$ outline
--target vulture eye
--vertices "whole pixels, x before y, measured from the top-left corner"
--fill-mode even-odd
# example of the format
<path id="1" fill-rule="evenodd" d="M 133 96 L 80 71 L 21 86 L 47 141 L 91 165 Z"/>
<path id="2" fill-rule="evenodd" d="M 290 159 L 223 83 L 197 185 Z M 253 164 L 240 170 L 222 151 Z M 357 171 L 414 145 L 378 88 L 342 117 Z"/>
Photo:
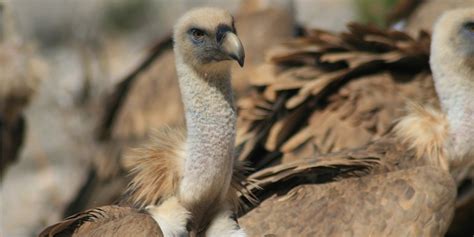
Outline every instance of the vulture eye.
<path id="1" fill-rule="evenodd" d="M 469 32 L 474 34 L 474 22 L 467 22 L 469 23 L 465 23 L 463 26 L 464 29 Z"/>
<path id="2" fill-rule="evenodd" d="M 193 41 L 200 42 L 202 42 L 206 34 L 204 31 L 196 28 L 192 28 L 189 32 L 191 34 Z"/>

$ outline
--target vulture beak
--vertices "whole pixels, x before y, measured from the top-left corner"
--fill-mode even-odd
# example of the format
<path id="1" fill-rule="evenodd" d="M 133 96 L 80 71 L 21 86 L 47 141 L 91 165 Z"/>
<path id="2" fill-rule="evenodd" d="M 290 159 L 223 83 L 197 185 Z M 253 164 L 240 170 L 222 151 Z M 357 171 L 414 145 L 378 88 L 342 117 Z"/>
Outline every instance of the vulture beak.
<path id="1" fill-rule="evenodd" d="M 242 68 L 244 64 L 245 54 L 243 46 L 240 40 L 236 34 L 230 31 L 229 31 L 227 32 L 226 32 L 222 41 L 221 46 L 222 51 L 232 59 L 237 61 Z"/>

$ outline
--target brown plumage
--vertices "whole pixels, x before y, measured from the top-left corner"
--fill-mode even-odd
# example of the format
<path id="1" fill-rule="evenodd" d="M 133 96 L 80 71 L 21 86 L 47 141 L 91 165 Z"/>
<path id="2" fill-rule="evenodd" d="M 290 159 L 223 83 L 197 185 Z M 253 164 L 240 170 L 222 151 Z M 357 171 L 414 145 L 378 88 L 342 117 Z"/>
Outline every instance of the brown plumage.
<path id="1" fill-rule="evenodd" d="M 71 236 L 73 233 L 77 236 L 118 236 L 155 236 L 159 237 L 163 235 L 155 221 L 149 214 L 130 207 L 118 206 L 105 206 L 88 210 L 69 217 L 63 221 L 54 225 L 48 227 L 39 234 L 40 237 L 59 236 Z M 110 228 L 110 226 L 114 226 L 114 228 Z"/>
<path id="2" fill-rule="evenodd" d="M 295 178 L 318 183 L 352 177 L 365 176 L 369 174 L 378 174 L 425 165 L 437 167 L 448 172 L 446 152 L 444 146 L 447 136 L 447 126 L 445 116 L 441 113 L 432 109 L 425 109 L 418 105 L 411 105 L 410 113 L 398 122 L 391 132 L 384 137 L 359 148 L 332 153 L 303 157 L 299 160 L 286 163 L 263 169 L 248 176 L 257 187 L 250 189 L 257 195 L 272 192 L 270 187 Z M 425 127 L 425 133 L 420 137 L 420 133 L 424 130 L 417 130 Z"/>
<path id="3" fill-rule="evenodd" d="M 432 109 L 427 109 L 412 104 L 409 114 L 400 120 L 389 134 L 367 146 L 352 150 L 316 156 L 298 161 L 289 162 L 262 170 L 250 176 L 256 184 L 264 188 L 252 190 L 263 202 L 238 220 L 251 236 L 262 236 L 268 234 L 279 236 L 339 236 L 343 235 L 358 236 L 374 235 L 379 236 L 442 236 L 447 230 L 454 214 L 454 208 L 456 197 L 456 184 L 449 173 L 445 147 L 448 126 L 444 114 Z M 330 181 L 337 181 L 327 184 L 322 184 Z"/>
<path id="4" fill-rule="evenodd" d="M 403 33 L 390 30 L 384 31 L 352 24 L 349 32 L 336 34 L 321 30 L 307 30 L 306 36 L 291 42 L 270 53 L 267 64 L 261 68 L 261 72 L 253 76 L 251 82 L 258 88 L 250 98 L 242 98 L 239 102 L 239 143 L 243 148 L 240 159 L 248 161 L 258 170 L 273 165 L 295 161 L 320 154 L 361 146 L 384 135 L 392 127 L 392 123 L 407 113 L 406 104 L 408 100 L 436 108 L 440 108 L 428 66 L 429 46 L 430 38 L 428 34 L 417 32 L 419 38 L 413 38 Z M 472 213 L 468 203 L 474 202 L 472 172 L 467 169 L 454 172 L 459 189 L 459 193 L 456 206 L 461 208 L 456 213 Z M 469 222 L 469 215 L 461 214 L 455 224 Z M 458 233 L 471 231 L 461 226 L 457 226 Z"/>
<path id="5" fill-rule="evenodd" d="M 409 107 L 409 114 L 399 121 L 389 134 L 366 146 L 351 150 L 342 151 L 334 153 L 302 157 L 298 160 L 263 169 L 248 176 L 253 182 L 248 188 L 258 199 L 265 200 L 262 205 L 275 202 L 285 201 L 286 197 L 271 197 L 277 194 L 282 195 L 296 186 L 306 184 L 317 184 L 343 180 L 347 178 L 383 174 L 414 167 L 427 165 L 447 174 L 447 160 L 444 147 L 447 131 L 446 119 L 443 114 L 430 108 L 425 109 L 418 105 L 414 104 Z M 255 224 L 260 217 L 254 216 L 254 212 L 277 217 L 271 217 L 271 221 L 287 217 L 284 211 L 274 214 L 272 210 L 268 210 L 259 206 L 250 206 L 244 212 L 251 210 L 250 214 L 244 215 L 243 222 L 251 226 L 250 232 L 257 236 L 265 234 L 281 234 L 273 229 L 268 229 L 263 225 L 259 227 Z M 419 136 L 420 128 L 425 128 L 424 136 Z M 303 197 L 303 201 L 312 202 L 311 197 Z M 326 192 L 326 184 L 317 192 Z M 349 197 L 353 194 L 349 191 L 345 194 Z M 295 194 L 291 190 L 290 199 Z M 296 234 L 305 236 L 306 234 L 293 232 Z M 306 211 L 297 209 L 306 215 Z M 341 185 L 340 190 L 347 188 Z M 449 179 L 446 183 L 453 183 Z M 450 185 L 447 189 L 454 189 Z M 329 199 L 336 199 L 336 195 Z M 335 230 L 337 234 L 342 230 Z M 422 182 L 421 178 L 416 182 Z M 364 188 L 362 192 L 368 192 Z M 404 177 L 400 174 L 399 178 Z M 311 221 L 308 226 L 312 225 Z M 279 220 L 286 224 L 283 220 Z"/>
<path id="6" fill-rule="evenodd" d="M 248 213 L 240 221 L 252 236 L 271 234 L 286 236 L 311 236 L 315 235 L 334 236 L 348 235 L 355 236 L 444 236 L 452 219 L 455 207 L 456 193 L 456 184 L 452 178 L 458 176 L 457 167 L 468 167 L 473 165 L 471 138 L 474 131 L 469 113 L 473 108 L 472 91 L 474 85 L 470 79 L 470 74 L 474 68 L 472 63 L 457 63 L 472 56 L 472 35 L 462 33 L 471 30 L 468 26 L 474 22 L 473 8 L 446 13 L 439 21 L 432 45 L 431 65 L 435 75 L 435 82 L 443 113 L 431 108 L 412 105 L 409 114 L 402 118 L 389 134 L 365 147 L 350 151 L 319 156 L 311 162 L 344 157 L 375 160 L 365 168 L 370 171 L 359 175 L 372 174 L 364 177 L 351 179 L 323 185 L 301 185 L 293 189 L 279 185 L 285 183 L 285 179 L 274 178 L 271 190 L 265 196 L 271 196 L 259 206 Z M 256 226 L 252 223 L 266 218 L 267 223 Z M 270 195 L 283 192 L 285 196 Z M 291 166 L 292 162 L 279 166 Z"/>
<path id="7" fill-rule="evenodd" d="M 373 140 L 386 134 L 393 124 L 394 120 L 404 115 L 407 98 L 415 102 L 437 105 L 435 92 L 429 71 L 428 61 L 430 36 L 421 32 L 419 39 L 414 39 L 404 33 L 395 31 L 384 31 L 351 23 L 348 33 L 336 34 L 320 30 L 308 30 L 305 37 L 296 39 L 269 52 L 268 60 L 251 79 L 252 84 L 258 88 L 252 95 L 242 98 L 238 103 L 240 110 L 238 144 L 242 146 L 241 160 L 249 161 L 257 168 L 319 154 L 362 146 Z"/>
<path id="8" fill-rule="evenodd" d="M 455 185 L 449 174 L 437 168 L 425 167 L 418 167 L 404 170 L 359 178 L 346 179 L 342 181 L 319 185 L 302 185 L 282 194 L 277 194 L 266 200 L 256 209 L 239 220 L 250 236 L 263 236 L 267 235 L 278 236 L 442 236 L 442 232 L 446 230 L 450 223 L 454 211 L 452 207 L 454 202 L 456 190 Z"/>

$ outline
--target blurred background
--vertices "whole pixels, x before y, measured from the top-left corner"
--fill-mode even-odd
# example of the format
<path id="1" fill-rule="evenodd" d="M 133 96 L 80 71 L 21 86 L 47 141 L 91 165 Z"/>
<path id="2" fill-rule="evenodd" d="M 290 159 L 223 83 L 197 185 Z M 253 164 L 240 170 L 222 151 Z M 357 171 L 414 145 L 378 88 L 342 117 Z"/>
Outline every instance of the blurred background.
<path id="1" fill-rule="evenodd" d="M 3 122 L 4 130 L 10 123 L 13 136 L 21 136 L 18 149 L 10 149 L 13 153 L 2 152 L 0 194 L 0 236 L 11 237 L 35 236 L 45 226 L 58 220 L 63 216 L 90 206 L 105 204 L 114 198 L 106 195 L 126 183 L 109 178 L 124 171 L 117 167 L 121 164 L 106 158 L 121 156 L 123 146 L 131 146 L 140 142 L 150 129 L 165 123 L 177 123 L 181 122 L 179 96 L 174 92 L 166 92 L 168 88 L 176 88 L 174 81 L 149 87 L 145 82 L 136 85 L 135 90 L 149 96 L 144 98 L 128 98 L 122 114 L 117 114 L 113 103 L 122 99 L 116 88 L 129 88 L 124 81 L 144 64 L 149 56 L 163 48 L 170 49 L 169 35 L 176 19 L 188 9 L 199 6 L 214 6 L 226 8 L 242 19 L 242 32 L 250 32 L 248 40 L 257 44 L 248 46 L 250 65 L 264 61 L 265 49 L 297 35 L 302 28 L 319 28 L 336 32 L 344 31 L 347 23 L 353 21 L 376 25 L 382 28 L 394 26 L 416 35 L 420 29 L 430 30 L 433 20 L 442 10 L 470 4 L 472 0 L 425 0 L 216 0 L 18 0 L 1 0 L 2 45 L 0 55 L 0 87 L 8 88 L 8 79 L 19 73 L 27 80 L 34 81 L 19 111 L 10 120 L 18 118 L 20 122 Z M 172 54 L 161 55 L 156 65 L 139 76 L 149 79 L 158 76 L 173 75 Z M 251 30 L 266 21 L 269 33 L 265 36 L 258 36 L 259 32 Z M 243 78 L 237 85 L 238 96 L 244 95 L 249 86 Z M 80 196 L 85 193 L 100 193 L 96 198 Z M 15 143 L 2 144 L 5 151 Z M 5 143 L 9 135 L 5 132 L 1 137 Z M 276 14 L 264 12 L 271 9 L 278 10 Z M 248 77 L 252 71 L 246 71 L 241 77 Z M 2 113 L 7 121 L 6 108 Z M 165 111 L 157 114 L 155 109 Z M 155 103 L 157 96 L 161 103 Z"/>

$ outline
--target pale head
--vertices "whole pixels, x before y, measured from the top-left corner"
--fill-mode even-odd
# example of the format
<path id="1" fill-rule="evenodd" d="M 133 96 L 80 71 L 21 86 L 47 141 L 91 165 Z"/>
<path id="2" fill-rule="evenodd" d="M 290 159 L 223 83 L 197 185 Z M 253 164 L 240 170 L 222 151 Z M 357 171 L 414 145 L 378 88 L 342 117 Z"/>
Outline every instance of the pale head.
<path id="1" fill-rule="evenodd" d="M 174 48 L 177 58 L 183 63 L 193 67 L 198 70 L 211 68 L 222 69 L 229 69 L 231 60 L 236 60 L 242 67 L 243 65 L 245 56 L 243 47 L 237 35 L 234 24 L 234 20 L 232 16 L 228 11 L 222 9 L 209 7 L 207 8 L 201 8 L 189 11 L 184 16 L 179 19 L 174 28 Z"/>
<path id="2" fill-rule="evenodd" d="M 439 18 L 434 27 L 432 47 L 431 46 L 432 54 L 432 59 L 436 60 L 441 58 L 454 57 L 469 64 L 465 69 L 470 69 L 474 68 L 474 8 L 467 9 L 460 9 L 448 11 L 446 12 Z M 431 62 L 433 67 L 433 63 L 437 62 Z"/>
<path id="3" fill-rule="evenodd" d="M 448 110 L 452 107 L 463 105 L 465 109 L 467 103 L 472 104 L 471 99 L 474 99 L 474 94 L 471 92 L 474 91 L 474 8 L 468 9 L 458 9 L 445 12 L 439 19 L 434 26 L 430 60 L 431 68 L 433 72 L 436 89 L 440 98 L 443 109 Z"/>

